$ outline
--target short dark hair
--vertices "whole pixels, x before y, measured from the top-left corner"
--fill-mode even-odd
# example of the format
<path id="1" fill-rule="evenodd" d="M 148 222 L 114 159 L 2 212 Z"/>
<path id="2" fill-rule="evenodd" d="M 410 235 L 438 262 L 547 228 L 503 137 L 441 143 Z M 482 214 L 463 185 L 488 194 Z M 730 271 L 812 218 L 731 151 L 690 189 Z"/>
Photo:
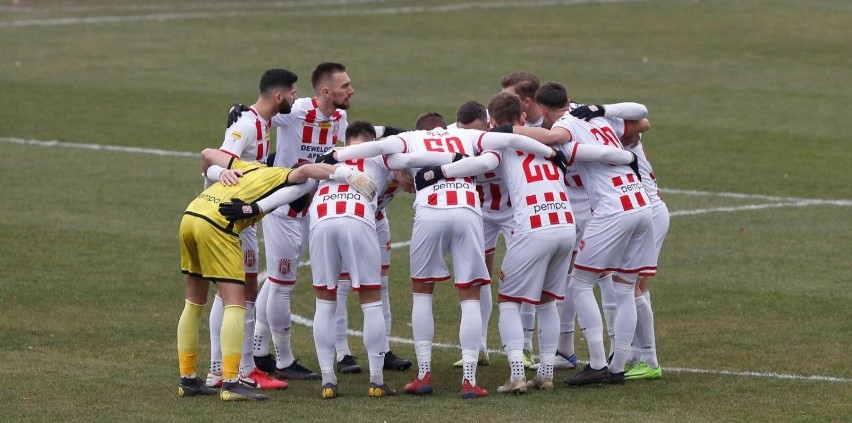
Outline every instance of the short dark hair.
<path id="1" fill-rule="evenodd" d="M 501 87 L 505 89 L 506 88 L 513 87 L 515 93 L 522 99 L 529 98 L 534 98 L 536 92 L 540 86 L 540 81 L 534 74 L 523 71 L 517 71 L 506 76 L 501 79 Z"/>
<path id="2" fill-rule="evenodd" d="M 569 103 L 569 97 L 566 88 L 561 84 L 557 82 L 547 82 L 540 87 L 536 92 L 535 97 L 535 101 L 539 104 L 549 109 L 559 109 L 567 107 Z"/>
<path id="3" fill-rule="evenodd" d="M 508 124 L 513 124 L 520 120 L 523 110 L 523 106 L 520 97 L 514 94 L 506 92 L 500 92 L 493 96 L 488 103 L 488 111 L 491 117 L 497 125 Z"/>
<path id="4" fill-rule="evenodd" d="M 459 107 L 456 112 L 456 122 L 467 125 L 479 119 L 486 121 L 487 117 L 485 106 L 475 101 L 468 101 Z"/>
<path id="5" fill-rule="evenodd" d="M 374 126 L 370 122 L 362 120 L 358 120 L 353 122 L 348 125 L 345 134 L 345 139 L 348 140 L 351 138 L 358 136 L 367 136 L 367 138 L 372 140 L 376 138 L 376 132 Z"/>
<path id="6" fill-rule="evenodd" d="M 415 130 L 431 130 L 435 128 L 440 126 L 442 128 L 446 129 L 446 124 L 443 115 L 437 112 L 427 112 L 420 115 L 417 119 L 415 123 Z"/>
<path id="7" fill-rule="evenodd" d="M 297 82 L 298 78 L 296 74 L 286 69 L 268 69 L 262 76 L 259 85 L 260 94 L 264 94 L 275 88 L 281 87 L 290 88 Z"/>
<path id="8" fill-rule="evenodd" d="M 317 65 L 317 66 L 312 73 L 311 78 L 312 87 L 316 89 L 321 82 L 335 73 L 342 72 L 346 72 L 346 67 L 342 64 L 334 62 L 324 62 Z"/>

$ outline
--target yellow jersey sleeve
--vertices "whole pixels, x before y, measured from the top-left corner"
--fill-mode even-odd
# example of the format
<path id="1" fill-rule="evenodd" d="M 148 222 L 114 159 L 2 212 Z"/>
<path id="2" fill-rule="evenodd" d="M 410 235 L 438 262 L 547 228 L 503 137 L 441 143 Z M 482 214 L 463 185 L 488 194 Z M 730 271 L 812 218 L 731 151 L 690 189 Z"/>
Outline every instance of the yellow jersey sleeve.
<path id="1" fill-rule="evenodd" d="M 218 204 L 238 199 L 251 204 L 286 186 L 287 178 L 292 169 L 280 167 L 267 167 L 263 164 L 246 162 L 235 158 L 229 163 L 229 169 L 241 170 L 243 175 L 238 184 L 233 186 L 226 186 L 217 182 L 206 189 L 193 200 L 186 209 L 185 213 L 205 220 L 217 228 L 235 236 L 246 227 L 258 222 L 263 215 L 250 219 L 245 219 L 234 222 L 230 222 L 218 212 Z"/>

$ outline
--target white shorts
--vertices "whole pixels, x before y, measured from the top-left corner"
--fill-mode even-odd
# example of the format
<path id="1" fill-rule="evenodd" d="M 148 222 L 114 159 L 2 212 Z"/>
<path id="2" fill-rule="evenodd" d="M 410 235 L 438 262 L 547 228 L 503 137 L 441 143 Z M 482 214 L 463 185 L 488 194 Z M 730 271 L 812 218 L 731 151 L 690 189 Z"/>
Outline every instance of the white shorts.
<path id="1" fill-rule="evenodd" d="M 390 259 L 391 247 L 389 226 L 389 222 L 385 216 L 382 216 L 382 218 L 376 221 L 376 233 L 380 249 L 381 261 L 381 268 L 382 272 L 388 272 L 390 265 Z M 340 276 L 340 280 L 349 280 L 350 277 L 348 269 L 344 263 Z"/>
<path id="2" fill-rule="evenodd" d="M 593 217 L 587 228 L 574 264 L 575 269 L 594 272 L 614 271 L 628 275 L 636 275 L 642 272 L 655 270 L 654 257 L 654 240 L 652 218 L 652 211 L 650 207 L 643 207 L 634 211 L 624 212 L 602 218 Z"/>
<path id="3" fill-rule="evenodd" d="M 565 281 L 569 271 L 574 242 L 575 229 L 572 224 L 541 230 L 517 234 L 509 241 L 500 276 L 498 291 L 500 298 L 539 305 L 542 295 L 547 295 L 556 300 L 564 300 Z"/>
<path id="4" fill-rule="evenodd" d="M 584 188 L 578 187 L 567 187 L 567 193 L 574 217 L 576 232 L 575 243 L 572 250 L 576 253 L 579 248 L 579 244 L 583 237 L 587 226 L 592 217 L 590 202 L 588 195 Z"/>
<path id="5" fill-rule="evenodd" d="M 256 278 L 258 273 L 259 251 L 259 247 L 257 235 L 257 225 L 252 225 L 247 227 L 239 234 L 243 258 L 244 272 L 247 278 L 252 277 Z"/>
<path id="6" fill-rule="evenodd" d="M 664 202 L 660 202 L 652 204 L 654 241 L 655 245 L 654 262 L 655 269 L 640 272 L 640 276 L 652 276 L 656 275 L 656 268 L 663 243 L 669 229 L 670 219 L 668 208 Z"/>
<path id="7" fill-rule="evenodd" d="M 262 219 L 268 279 L 270 282 L 288 285 L 295 285 L 299 260 L 305 248 L 309 230 L 309 220 L 308 216 L 293 218 L 288 216 L 282 208 L 278 208 Z"/>
<path id="8" fill-rule="evenodd" d="M 484 260 L 484 243 L 481 217 L 475 211 L 465 208 L 435 209 L 423 207 L 417 207 L 415 214 L 410 249 L 410 270 L 412 281 L 423 283 L 450 280 L 450 275 L 444 257 L 445 252 L 451 252 L 456 287 L 464 287 L 482 284 L 487 284 L 491 282 Z"/>
<path id="9" fill-rule="evenodd" d="M 366 289 L 381 289 L 380 262 L 379 246 L 375 230 L 369 225 L 355 218 L 340 217 L 324 219 L 314 225 L 310 233 L 310 245 L 311 265 L 314 289 L 336 292 L 338 280 L 343 264 L 347 267 L 353 290 Z"/>
<path id="10" fill-rule="evenodd" d="M 508 244 L 508 240 L 512 237 L 512 233 L 514 228 L 514 211 L 510 208 L 497 212 L 489 212 L 483 211 L 482 219 L 485 250 L 485 255 L 493 254 L 496 249 L 498 235 L 501 231 L 504 239 Z"/>

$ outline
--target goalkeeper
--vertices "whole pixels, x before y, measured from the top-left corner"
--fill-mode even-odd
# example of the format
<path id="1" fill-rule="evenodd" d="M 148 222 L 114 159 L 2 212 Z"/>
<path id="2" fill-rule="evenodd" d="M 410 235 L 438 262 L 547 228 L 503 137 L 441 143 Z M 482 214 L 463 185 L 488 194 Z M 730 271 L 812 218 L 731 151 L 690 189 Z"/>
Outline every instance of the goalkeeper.
<path id="1" fill-rule="evenodd" d="M 223 383 L 219 398 L 226 401 L 243 400 L 266 400 L 268 396 L 257 393 L 238 382 L 238 369 L 244 333 L 244 276 L 239 234 L 242 229 L 257 222 L 261 217 L 275 208 L 299 199 L 316 188 L 316 180 L 334 179 L 347 182 L 354 189 L 369 199 L 374 198 L 376 187 L 372 178 L 362 172 L 346 167 L 336 167 L 325 164 L 310 164 L 294 169 L 276 167 L 271 169 L 262 164 L 244 162 L 218 150 L 206 149 L 202 152 L 203 167 L 206 172 L 213 164 L 222 167 L 215 169 L 237 179 L 234 185 L 213 184 L 189 204 L 182 218 L 179 231 L 182 270 L 186 288 L 186 302 L 178 324 L 177 341 L 181 379 L 178 396 L 213 395 L 216 391 L 197 378 L 196 365 L 199 325 L 211 282 L 216 283 L 225 305 L 221 334 L 223 361 Z"/>

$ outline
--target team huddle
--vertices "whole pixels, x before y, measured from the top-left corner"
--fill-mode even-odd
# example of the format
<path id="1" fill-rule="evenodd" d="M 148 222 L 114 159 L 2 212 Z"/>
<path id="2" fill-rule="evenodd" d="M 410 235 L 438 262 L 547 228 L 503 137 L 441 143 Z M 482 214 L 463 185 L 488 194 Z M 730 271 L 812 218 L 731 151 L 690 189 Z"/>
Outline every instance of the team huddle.
<path id="1" fill-rule="evenodd" d="M 407 394 L 426 395 L 434 391 L 431 363 L 434 332 L 433 295 L 436 283 L 453 279 L 460 303 L 461 398 L 480 398 L 489 394 L 476 380 L 477 366 L 489 364 L 487 333 L 493 306 L 491 283 L 498 235 L 502 234 L 507 248 L 498 276 L 498 329 L 509 364 L 509 377 L 497 392 L 519 394 L 531 389 L 553 389 L 554 369 L 575 369 L 574 334 L 576 319 L 588 344 L 589 365 L 563 381 L 569 385 L 622 384 L 631 379 L 654 379 L 663 376 L 657 358 L 648 282 L 653 275 L 670 220 L 640 139 L 650 127 L 645 106 L 633 102 L 589 106 L 571 102 L 564 86 L 555 82 L 542 83 L 528 72 L 515 72 L 501 79 L 502 89 L 485 106 L 472 100 L 459 107 L 454 124 L 447 125 L 443 116 L 432 111 L 418 116 L 413 131 L 373 125 L 366 121 L 347 122 L 347 111 L 354 90 L 344 65 L 322 62 L 310 75 L 314 97 L 296 98 L 298 76 L 284 69 L 270 69 L 261 77 L 259 98 L 252 106 L 233 105 L 222 147 L 201 152 L 206 189 L 187 207 L 180 224 L 181 264 L 187 296 L 178 326 L 177 343 L 181 378 L 179 396 L 218 395 L 225 401 L 269 399 L 257 390 L 284 389 L 291 380 L 321 380 L 321 398 L 338 397 L 338 373 L 362 372 L 348 345 L 347 297 L 357 291 L 363 315 L 363 339 L 367 354 L 370 380 L 368 396 L 381 397 L 397 394 L 384 380 L 383 371 L 406 371 L 413 363 L 394 354 L 389 345 L 392 315 L 388 292 L 391 243 L 386 205 L 402 190 L 416 193 L 409 259 L 413 298 L 411 316 L 418 375 L 402 388 Z M 316 295 L 313 334 L 319 373 L 298 364 L 290 344 L 292 294 L 299 260 L 305 248 L 310 248 L 312 283 Z M 206 381 L 196 375 L 199 327 L 211 280 L 218 288 L 210 315 L 210 366 Z M 256 225 L 262 220 L 267 279 L 258 290 L 258 242 Z M 538 325 L 538 363 L 534 359 L 532 338 Z M 270 155 L 270 129 L 276 128 L 276 151 Z M 603 317 L 592 289 L 599 285 Z M 609 354 L 604 343 L 604 319 L 609 337 Z M 535 369 L 535 376 L 527 381 L 525 369 Z M 444 260 L 447 253 L 452 257 L 452 273 Z"/>

